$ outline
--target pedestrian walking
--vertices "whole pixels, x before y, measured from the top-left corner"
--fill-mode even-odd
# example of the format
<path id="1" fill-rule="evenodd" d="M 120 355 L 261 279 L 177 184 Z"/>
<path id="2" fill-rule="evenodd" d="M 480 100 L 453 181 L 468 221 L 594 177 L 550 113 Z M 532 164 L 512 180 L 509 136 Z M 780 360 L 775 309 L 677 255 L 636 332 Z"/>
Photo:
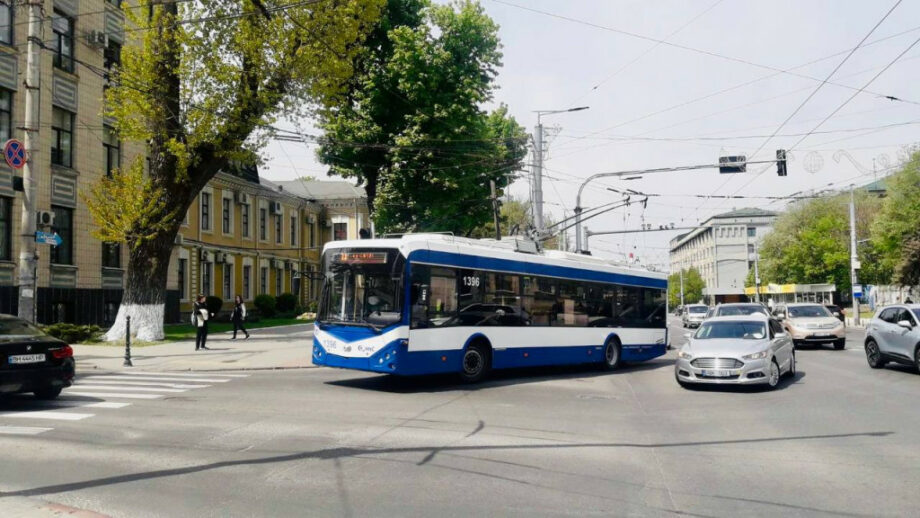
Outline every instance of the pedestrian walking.
<path id="1" fill-rule="evenodd" d="M 212 315 L 209 311 L 206 305 L 206 298 L 202 295 L 198 295 L 193 307 L 193 323 L 196 327 L 196 351 L 200 349 L 208 350 L 206 343 L 208 332 L 208 320 Z"/>
<path id="2" fill-rule="evenodd" d="M 243 325 L 243 323 L 246 317 L 246 308 L 241 296 L 237 295 L 235 298 L 235 304 L 231 318 L 233 325 L 233 334 L 232 339 L 236 339 L 238 331 L 245 333 L 245 338 L 248 339 L 250 335 Z"/>

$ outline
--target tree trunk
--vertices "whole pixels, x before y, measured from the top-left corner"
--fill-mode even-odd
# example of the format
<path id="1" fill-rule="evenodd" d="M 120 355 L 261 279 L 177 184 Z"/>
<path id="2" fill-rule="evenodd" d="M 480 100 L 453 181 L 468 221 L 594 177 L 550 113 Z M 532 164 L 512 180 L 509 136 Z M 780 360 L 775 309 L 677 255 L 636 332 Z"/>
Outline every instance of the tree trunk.
<path id="1" fill-rule="evenodd" d="M 130 248 L 124 295 L 114 324 L 105 336 L 106 341 L 116 341 L 125 339 L 126 316 L 131 316 L 131 336 L 140 341 L 158 341 L 164 338 L 164 319 L 168 270 L 173 246 L 178 229 L 177 224 L 176 227 L 162 232 L 151 239 L 135 245 Z"/>

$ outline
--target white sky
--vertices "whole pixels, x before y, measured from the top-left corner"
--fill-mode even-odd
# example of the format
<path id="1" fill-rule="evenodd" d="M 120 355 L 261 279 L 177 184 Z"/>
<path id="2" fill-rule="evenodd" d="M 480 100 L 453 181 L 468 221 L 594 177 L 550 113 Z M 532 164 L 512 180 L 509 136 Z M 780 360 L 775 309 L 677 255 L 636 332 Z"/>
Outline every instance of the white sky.
<path id="1" fill-rule="evenodd" d="M 745 154 L 749 160 L 772 160 L 776 149 L 793 146 L 920 37 L 920 1 L 904 0 L 797 114 L 771 140 L 767 139 L 886 14 L 895 1 L 811 0 L 481 0 L 486 10 L 499 25 L 505 52 L 494 103 L 506 103 L 517 120 L 531 132 L 536 121 L 535 111 L 589 105 L 590 110 L 544 117 L 544 127 L 560 126 L 560 134 L 549 144 L 544 183 L 545 210 L 561 220 L 564 208 L 571 214 L 580 180 L 599 172 L 716 163 L 720 155 Z M 774 165 L 749 165 L 749 174 L 721 175 L 715 170 L 655 174 L 631 181 L 611 179 L 596 181 L 586 191 L 582 206 L 589 207 L 616 200 L 620 196 L 605 189 L 606 185 L 667 196 L 650 198 L 647 209 L 635 206 L 602 215 L 585 224 L 591 231 L 637 229 L 642 224 L 692 226 L 717 213 L 746 206 L 781 210 L 786 202 L 761 199 L 702 199 L 688 195 L 778 196 L 872 181 L 873 158 L 881 172 L 897 163 L 902 146 L 920 141 L 920 46 L 916 45 L 791 152 L 787 178 L 777 177 Z M 677 231 L 591 237 L 593 254 L 617 259 L 633 252 L 641 261 L 667 269 L 667 244 Z M 307 175 L 325 178 L 325 168 L 315 160 L 315 146 L 275 141 L 266 150 L 268 161 L 260 173 L 270 180 L 285 180 Z M 510 190 L 517 197 L 529 197 L 528 168 Z M 878 94 L 895 96 L 908 102 L 891 101 Z M 746 86 L 721 93 L 716 92 L 749 82 Z M 777 73 L 827 57 L 787 73 Z M 559 15 L 554 17 L 507 4 Z M 672 109 L 711 94 L 716 95 Z"/>

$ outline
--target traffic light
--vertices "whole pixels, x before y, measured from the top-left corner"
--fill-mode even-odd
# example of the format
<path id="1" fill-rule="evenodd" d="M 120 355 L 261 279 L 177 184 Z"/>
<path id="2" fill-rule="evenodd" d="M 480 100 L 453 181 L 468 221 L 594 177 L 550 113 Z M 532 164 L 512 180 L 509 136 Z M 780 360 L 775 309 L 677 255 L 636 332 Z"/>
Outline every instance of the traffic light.
<path id="1" fill-rule="evenodd" d="M 786 151 L 781 149 L 776 151 L 777 175 L 781 177 L 787 176 Z"/>

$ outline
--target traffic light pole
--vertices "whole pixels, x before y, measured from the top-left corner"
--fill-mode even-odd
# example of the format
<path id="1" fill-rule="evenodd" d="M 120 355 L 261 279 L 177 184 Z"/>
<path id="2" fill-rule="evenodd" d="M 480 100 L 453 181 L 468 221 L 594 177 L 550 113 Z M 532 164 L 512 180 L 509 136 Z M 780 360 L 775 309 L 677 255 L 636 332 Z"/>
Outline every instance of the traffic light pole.
<path id="1" fill-rule="evenodd" d="M 37 161 L 36 156 L 40 148 L 39 122 L 40 96 L 40 55 L 43 44 L 41 31 L 43 0 L 28 0 L 28 36 L 26 73 L 24 85 L 25 95 L 24 146 L 26 153 L 26 159 L 23 169 L 23 197 L 20 224 L 20 235 L 18 273 L 19 294 L 18 301 L 18 317 L 31 322 L 35 322 L 35 303 L 37 287 L 37 261 L 35 236 L 36 230 Z"/>

